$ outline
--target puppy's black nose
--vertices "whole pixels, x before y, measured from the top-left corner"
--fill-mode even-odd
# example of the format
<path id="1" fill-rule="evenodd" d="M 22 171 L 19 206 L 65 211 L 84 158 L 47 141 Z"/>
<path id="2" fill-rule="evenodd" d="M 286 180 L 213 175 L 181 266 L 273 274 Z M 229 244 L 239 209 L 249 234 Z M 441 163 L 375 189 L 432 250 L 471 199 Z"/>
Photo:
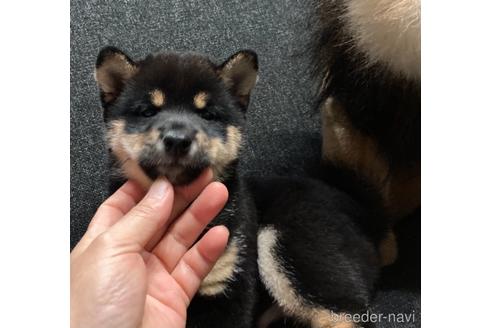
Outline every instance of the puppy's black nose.
<path id="1" fill-rule="evenodd" d="M 166 152 L 172 155 L 177 156 L 181 156 L 185 155 L 189 152 L 192 142 L 192 137 L 188 134 L 181 132 L 170 131 L 164 136 L 163 140 L 165 147 Z"/>

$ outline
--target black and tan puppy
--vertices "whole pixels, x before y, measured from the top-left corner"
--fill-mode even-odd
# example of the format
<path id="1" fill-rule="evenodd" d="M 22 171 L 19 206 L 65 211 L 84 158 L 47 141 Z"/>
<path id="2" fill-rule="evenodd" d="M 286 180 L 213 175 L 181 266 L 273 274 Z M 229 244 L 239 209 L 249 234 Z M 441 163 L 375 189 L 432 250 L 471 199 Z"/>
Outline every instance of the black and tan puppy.
<path id="1" fill-rule="evenodd" d="M 353 177 L 371 186 L 381 200 L 378 205 L 394 223 L 416 211 L 420 206 L 420 26 L 420 0 L 313 0 L 312 39 L 311 49 L 313 73 L 318 85 L 318 102 L 322 117 L 322 128 L 323 140 L 322 151 L 324 162 L 328 167 L 351 172 Z M 395 253 L 390 251 L 393 236 L 389 236 L 388 243 L 382 246 L 383 252 L 388 253 L 388 263 L 395 259 Z M 351 183 L 344 182 L 339 185 L 344 188 Z"/>
<path id="2" fill-rule="evenodd" d="M 107 47 L 100 52 L 96 65 L 96 78 L 99 86 L 107 132 L 107 139 L 113 159 L 114 169 L 128 178 L 132 178 L 145 185 L 158 176 L 165 176 L 175 185 L 188 184 L 207 167 L 212 167 L 215 179 L 223 182 L 229 190 L 229 199 L 224 209 L 210 225 L 226 225 L 231 232 L 227 249 L 203 282 L 198 294 L 193 300 L 188 311 L 188 327 L 250 327 L 257 283 L 256 250 L 256 222 L 254 206 L 243 183 L 235 173 L 242 139 L 242 130 L 251 92 L 257 80 L 257 55 L 250 51 L 240 51 L 229 58 L 222 65 L 217 65 L 205 57 L 195 54 L 163 53 L 149 56 L 140 61 L 134 61 L 117 48 Z"/>

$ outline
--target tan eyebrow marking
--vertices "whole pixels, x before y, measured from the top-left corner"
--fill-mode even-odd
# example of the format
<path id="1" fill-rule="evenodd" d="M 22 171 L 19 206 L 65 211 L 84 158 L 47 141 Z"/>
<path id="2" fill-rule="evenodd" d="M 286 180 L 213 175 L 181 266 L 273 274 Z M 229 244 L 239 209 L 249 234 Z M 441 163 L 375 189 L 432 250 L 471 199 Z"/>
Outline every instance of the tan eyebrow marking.
<path id="1" fill-rule="evenodd" d="M 206 105 L 209 98 L 209 94 L 203 91 L 201 91 L 197 93 L 194 98 L 194 104 L 197 109 L 201 109 L 205 108 Z"/>
<path id="2" fill-rule="evenodd" d="M 165 103 L 165 95 L 162 90 L 156 89 L 150 92 L 150 98 L 151 102 L 154 106 L 159 107 L 163 106 Z"/>

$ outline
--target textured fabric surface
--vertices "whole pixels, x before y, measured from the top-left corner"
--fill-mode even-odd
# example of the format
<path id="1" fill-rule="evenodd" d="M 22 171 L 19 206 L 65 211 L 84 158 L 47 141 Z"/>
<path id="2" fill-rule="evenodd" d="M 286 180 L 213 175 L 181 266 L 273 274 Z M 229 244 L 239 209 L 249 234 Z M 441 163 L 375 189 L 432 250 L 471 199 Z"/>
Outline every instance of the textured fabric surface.
<path id="1" fill-rule="evenodd" d="M 179 1 L 175 0 L 159 1 L 71 1 L 71 184 L 71 248 L 80 239 L 97 207 L 107 195 L 107 158 L 103 135 L 103 123 L 96 85 L 93 76 L 94 63 L 99 50 L 104 46 L 111 45 L 118 47 L 134 58 L 141 58 L 149 53 L 163 50 L 192 51 L 207 54 L 219 62 L 240 49 L 253 49 L 259 56 L 259 81 L 253 94 L 248 112 L 247 138 L 241 161 L 241 172 L 260 175 L 275 174 L 303 175 L 307 166 L 314 161 L 318 161 L 320 148 L 319 115 L 312 110 L 311 97 L 312 91 L 307 72 L 307 56 L 303 54 L 306 37 L 308 2 L 299 0 L 248 1 L 240 0 L 206 1 Z M 419 295 L 406 292 L 392 291 L 378 296 L 378 305 L 382 311 L 410 312 L 420 307 Z M 397 324 L 398 327 L 419 327 L 419 316 L 412 325 Z M 393 322 L 379 327 L 396 327 Z"/>

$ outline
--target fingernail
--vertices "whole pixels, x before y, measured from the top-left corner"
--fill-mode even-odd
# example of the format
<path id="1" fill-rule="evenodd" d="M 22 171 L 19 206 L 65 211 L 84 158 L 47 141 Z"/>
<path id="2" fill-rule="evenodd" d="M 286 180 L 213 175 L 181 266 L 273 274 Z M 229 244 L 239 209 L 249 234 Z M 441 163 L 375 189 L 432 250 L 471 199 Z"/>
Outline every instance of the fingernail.
<path id="1" fill-rule="evenodd" d="M 230 233 L 229 229 L 224 225 L 218 225 L 217 227 L 221 229 L 226 231 L 227 233 L 228 238 L 230 234 Z"/>
<path id="2" fill-rule="evenodd" d="M 160 200 L 164 198 L 166 196 L 170 189 L 170 183 L 166 180 L 160 178 L 155 181 L 154 182 L 148 192 L 147 197 L 155 199 Z"/>

